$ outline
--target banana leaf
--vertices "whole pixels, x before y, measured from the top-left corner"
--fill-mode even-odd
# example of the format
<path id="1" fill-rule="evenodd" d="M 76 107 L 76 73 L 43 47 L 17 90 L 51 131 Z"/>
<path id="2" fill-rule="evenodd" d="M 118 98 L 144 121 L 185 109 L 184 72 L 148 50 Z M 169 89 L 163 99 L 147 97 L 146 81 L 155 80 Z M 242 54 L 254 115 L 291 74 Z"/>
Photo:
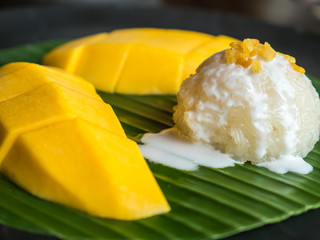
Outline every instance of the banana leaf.
<path id="1" fill-rule="evenodd" d="M 238 165 L 229 168 L 217 169 L 201 167 L 196 171 L 184 171 L 175 169 L 158 164 L 148 163 L 172 208 L 169 213 L 137 221 L 118 221 L 93 217 L 79 211 L 37 198 L 27 193 L 5 178 L 0 175 L 0 223 L 30 232 L 52 235 L 62 239 L 196 239 L 217 239 L 255 228 L 270 223 L 278 222 L 292 216 L 320 206 L 320 144 L 317 144 L 311 153 L 306 157 L 306 161 L 313 165 L 314 170 L 306 175 L 291 173 L 280 175 L 250 164 Z M 138 142 L 140 137 L 147 132 L 158 132 L 173 125 L 172 118 L 172 108 L 176 103 L 176 96 L 142 96 L 111 94 L 99 92 L 104 101 L 111 104 L 120 120 L 128 136 Z M 17 61 L 24 61 L 40 63 L 41 57 L 51 49 L 66 40 L 54 40 L 0 51 L 0 65 Z M 312 76 L 313 85 L 320 91 L 320 81 Z"/>

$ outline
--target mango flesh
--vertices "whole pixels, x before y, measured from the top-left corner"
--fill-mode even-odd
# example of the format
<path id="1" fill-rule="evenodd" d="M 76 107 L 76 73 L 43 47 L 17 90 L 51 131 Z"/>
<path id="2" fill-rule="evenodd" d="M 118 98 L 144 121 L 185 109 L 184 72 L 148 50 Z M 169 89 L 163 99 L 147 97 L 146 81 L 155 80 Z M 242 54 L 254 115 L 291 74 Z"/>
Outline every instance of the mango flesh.
<path id="1" fill-rule="evenodd" d="M 101 101 L 78 93 L 74 91 L 59 85 L 56 83 L 52 82 L 40 86 L 32 90 L 3 102 L 0 102 L 0 160 L 4 157 L 12 145 L 16 137 L 22 133 L 37 128 L 61 121 L 74 118 L 81 118 L 106 129 L 116 134 L 126 136 L 110 105 L 107 105 Z"/>
<path id="2" fill-rule="evenodd" d="M 202 33 L 182 30 L 171 30 L 147 28 L 134 28 L 130 29 L 117 30 L 110 33 L 102 33 L 75 40 L 56 48 L 43 57 L 43 63 L 47 65 L 56 66 L 78 75 L 93 83 L 97 89 L 108 92 L 113 92 L 129 94 L 173 94 L 177 93 L 183 80 L 193 74 L 198 66 L 202 62 L 213 54 L 228 48 L 230 43 L 237 40 L 226 36 L 214 36 Z"/>
<path id="3" fill-rule="evenodd" d="M 23 188 L 28 189 L 34 195 L 72 207 L 100 217 L 106 217 L 129 220 L 136 219 L 168 211 L 169 207 L 152 174 L 142 156 L 136 143 L 123 136 L 117 135 L 83 120 L 79 119 L 74 119 L 52 125 L 22 134 L 18 139 L 5 159 L 1 167 L 2 172 Z"/>
<path id="4" fill-rule="evenodd" d="M 46 67 L 31 63 L 21 62 L 7 64 L 0 68 L 0 102 L 4 101 L 31 90 L 41 85 L 51 82 L 55 82 L 61 85 L 69 88 L 86 95 L 90 96 L 94 98 L 98 98 L 100 97 L 96 94 L 94 86 L 81 78 L 75 75 L 67 73 L 58 69 L 54 67 Z"/>
<path id="5" fill-rule="evenodd" d="M 75 77 L 60 70 L 27 63 L 20 63 L 3 66 L 0 70 L 0 89 L 6 93 L 1 81 L 5 82 L 9 93 L 6 99 L 0 102 L 0 171 L 15 183 L 36 196 L 56 202 L 86 212 L 95 216 L 126 220 L 143 218 L 169 211 L 170 207 L 141 154 L 136 143 L 127 138 L 119 122 L 110 105 L 104 103 L 100 97 L 96 94 L 92 85 L 81 78 Z M 19 91 L 11 89 L 16 87 Z"/>

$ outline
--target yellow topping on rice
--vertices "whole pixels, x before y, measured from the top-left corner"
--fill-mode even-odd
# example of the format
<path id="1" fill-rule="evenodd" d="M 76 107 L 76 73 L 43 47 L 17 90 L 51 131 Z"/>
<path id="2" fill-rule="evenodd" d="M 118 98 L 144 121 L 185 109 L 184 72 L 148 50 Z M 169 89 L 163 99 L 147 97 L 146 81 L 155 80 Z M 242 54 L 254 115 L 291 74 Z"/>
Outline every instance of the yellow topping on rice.
<path id="1" fill-rule="evenodd" d="M 245 68 L 251 66 L 253 73 L 259 73 L 261 70 L 261 65 L 260 61 L 256 59 L 251 58 L 257 55 L 265 61 L 269 61 L 273 60 L 276 56 L 277 52 L 273 49 L 268 42 L 262 44 L 256 39 L 245 39 L 241 42 L 233 42 L 230 44 L 231 48 L 225 51 L 225 59 L 228 64 L 232 64 L 232 63 L 243 66 Z M 278 52 L 281 55 L 290 63 L 294 70 L 301 73 L 305 73 L 305 69 L 295 64 L 296 61 L 294 57 L 284 54 Z"/>

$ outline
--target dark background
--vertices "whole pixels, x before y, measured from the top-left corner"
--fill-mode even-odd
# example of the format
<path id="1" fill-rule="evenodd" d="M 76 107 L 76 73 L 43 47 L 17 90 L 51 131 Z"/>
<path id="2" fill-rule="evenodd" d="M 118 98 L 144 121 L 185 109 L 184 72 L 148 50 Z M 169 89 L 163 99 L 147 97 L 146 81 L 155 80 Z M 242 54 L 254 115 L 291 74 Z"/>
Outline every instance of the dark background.
<path id="1" fill-rule="evenodd" d="M 320 0 L 77 0 L 0 0 L 0 8 L 17 7 L 35 5 L 45 5 L 57 3 L 83 3 L 87 2 L 95 4 L 100 3 L 105 3 L 121 5 L 144 6 L 167 6 L 184 7 L 194 9 L 209 9 L 218 10 L 222 12 L 239 14 L 265 20 L 266 21 L 278 25 L 291 27 L 303 30 L 308 30 L 320 34 Z"/>

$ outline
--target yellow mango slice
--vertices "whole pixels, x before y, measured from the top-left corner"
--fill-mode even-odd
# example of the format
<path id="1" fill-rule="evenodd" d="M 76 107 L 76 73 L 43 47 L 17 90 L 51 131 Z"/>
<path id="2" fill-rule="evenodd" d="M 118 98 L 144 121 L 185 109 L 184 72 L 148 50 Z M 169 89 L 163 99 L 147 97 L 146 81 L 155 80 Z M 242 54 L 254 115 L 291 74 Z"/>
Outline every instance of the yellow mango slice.
<path id="1" fill-rule="evenodd" d="M 100 34 L 98 41 L 88 41 L 89 37 L 70 42 L 55 49 L 43 57 L 43 64 L 61 67 L 70 72 L 78 74 L 94 84 L 97 89 L 108 92 L 113 92 L 131 94 L 173 94 L 177 93 L 183 80 L 193 74 L 200 63 L 213 54 L 228 47 L 230 43 L 236 41 L 236 39 L 224 36 L 214 36 L 202 33 L 182 30 L 141 28 L 117 30 L 105 35 Z"/>
<path id="2" fill-rule="evenodd" d="M 197 32 L 181 30 L 169 29 L 167 30 L 160 30 L 162 34 L 154 37 L 145 39 L 139 42 L 140 44 L 153 47 L 158 49 L 162 49 L 170 52 L 184 55 L 188 53 L 204 43 L 208 41 L 212 41 L 216 38 L 208 34 Z"/>
<path id="3" fill-rule="evenodd" d="M 10 99 L 6 101 L 0 102 L 0 163 L 14 142 L 17 136 L 25 132 L 57 122 L 63 121 L 67 119 L 78 118 L 84 119 L 108 130 L 124 137 L 125 134 L 120 124 L 111 107 L 100 100 L 86 96 L 62 86 L 54 82 L 52 82 L 40 86 L 30 91 Z"/>
<path id="4" fill-rule="evenodd" d="M 129 46 L 128 44 L 121 44 L 113 43 L 103 44 L 101 43 L 99 44 L 86 45 L 82 50 L 81 56 L 77 60 L 77 64 L 72 72 L 80 76 L 86 76 L 86 80 L 87 80 L 93 83 L 97 89 L 102 89 L 108 92 L 112 92 L 116 85 L 116 81 L 119 77 L 121 69 L 124 59 L 127 54 Z M 103 48 L 102 45 L 106 45 Z M 101 76 L 98 79 L 97 76 Z"/>
<path id="5" fill-rule="evenodd" d="M 68 73 L 57 68 L 51 67 L 46 67 L 31 63 L 19 62 L 17 63 L 11 63 L 4 66 L 0 68 L 0 102 L 4 101 L 31 90 L 46 83 L 55 82 L 63 86 L 67 87 L 83 94 L 99 99 L 99 96 L 96 94 L 94 86 L 90 83 L 77 76 Z"/>
<path id="6" fill-rule="evenodd" d="M 93 82 L 96 88 L 109 92 L 113 92 L 114 90 L 122 68 L 129 50 L 133 42 L 137 43 L 146 38 L 154 37 L 159 35 L 163 32 L 161 30 L 147 29 L 130 29 L 126 31 L 117 30 L 110 34 L 102 33 L 72 41 L 59 47 L 49 54 L 44 57 L 44 61 L 55 62 L 59 64 L 47 64 L 62 68 L 69 72 L 75 73 L 80 76 L 85 76 L 88 81 Z M 102 76 L 99 78 L 95 77 L 97 76 Z"/>
<path id="7" fill-rule="evenodd" d="M 57 48 L 56 49 L 55 54 L 51 55 L 51 61 L 58 63 L 54 66 L 67 70 L 69 72 L 73 72 L 78 60 L 82 50 L 82 47 L 87 44 L 92 44 L 99 41 L 107 36 L 107 33 L 99 33 L 101 34 L 97 34 L 81 38 L 67 43 Z"/>
<path id="8" fill-rule="evenodd" d="M 166 212 L 170 209 L 166 200 L 141 154 L 136 143 L 122 136 L 115 134 L 81 119 L 74 119 L 48 126 L 22 134 L 18 139 L 1 165 L 1 172 L 17 184 L 33 194 L 42 198 L 54 201 L 70 207 L 84 211 L 95 216 L 126 220 L 139 219 Z"/>
<path id="9" fill-rule="evenodd" d="M 25 63 L 8 64 L 0 69 L 0 88 L 3 93 L 9 92 L 0 102 L 0 171 L 15 183 L 36 196 L 69 206 L 96 216 L 127 220 L 143 218 L 169 211 L 170 207 L 142 156 L 136 143 L 128 139 L 110 105 L 104 103 L 96 93 L 91 83 L 58 69 Z"/>
<path id="10" fill-rule="evenodd" d="M 180 75 L 183 62 L 182 56 L 178 54 L 174 54 L 165 50 L 143 45 L 136 45 L 131 50 L 129 55 L 127 56 L 125 65 L 115 88 L 115 92 L 129 94 L 135 93 L 136 94 L 148 94 L 152 92 L 153 94 L 172 93 L 178 91 L 180 84 L 176 81 L 171 80 L 180 78 Z M 156 64 L 150 64 L 150 62 L 156 62 Z M 166 66 L 164 67 L 158 67 L 160 66 Z M 141 74 L 141 73 L 143 73 L 143 78 Z"/>

